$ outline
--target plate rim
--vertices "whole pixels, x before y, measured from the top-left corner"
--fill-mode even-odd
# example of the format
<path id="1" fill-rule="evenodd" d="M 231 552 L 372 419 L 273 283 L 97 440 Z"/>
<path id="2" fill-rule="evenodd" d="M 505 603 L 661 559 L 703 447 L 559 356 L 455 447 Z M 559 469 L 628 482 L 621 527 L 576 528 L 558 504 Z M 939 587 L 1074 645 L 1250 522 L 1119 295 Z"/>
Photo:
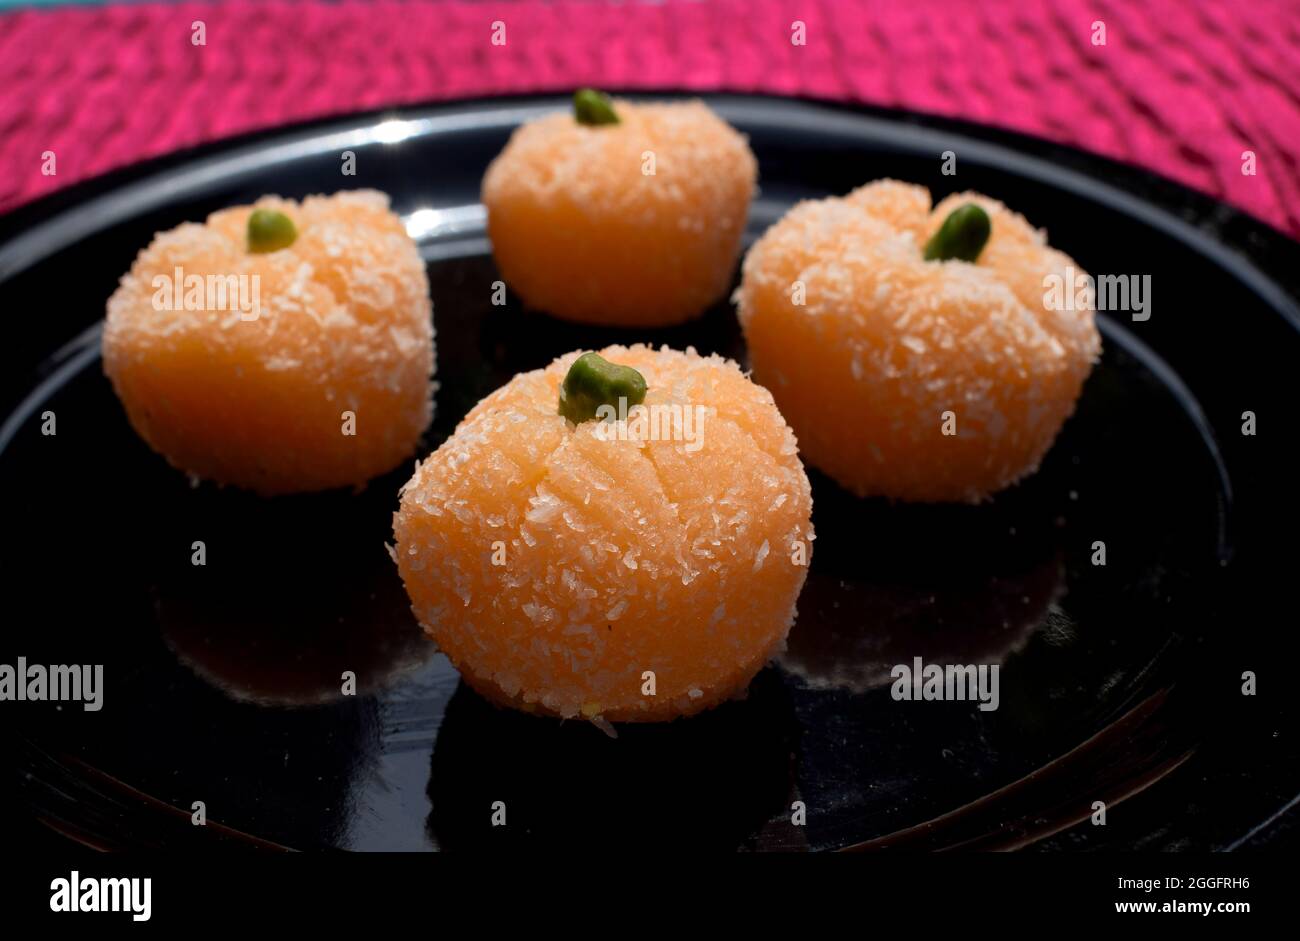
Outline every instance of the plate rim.
<path id="1" fill-rule="evenodd" d="M 1053 163 L 1053 157 L 1068 159 L 1069 165 L 1055 167 L 1060 174 L 1086 179 L 1097 192 L 1109 195 L 1108 208 L 1133 211 L 1147 222 L 1202 251 L 1206 250 L 1267 299 L 1300 334 L 1300 277 L 1293 282 L 1285 276 L 1300 267 L 1300 242 L 1255 214 L 1147 168 L 1072 145 L 1012 129 L 929 112 L 812 96 L 749 92 L 611 87 L 609 93 L 637 100 L 703 100 L 722 104 L 797 105 L 817 108 L 876 123 L 904 125 L 922 133 L 960 137 L 1040 163 Z M 31 265 L 8 268 L 8 255 L 35 231 L 100 197 L 155 176 L 280 139 L 309 138 L 331 128 L 342 130 L 386 119 L 410 120 L 412 115 L 537 105 L 568 100 L 565 93 L 542 91 L 427 100 L 313 117 L 206 141 L 136 161 L 78 181 L 0 213 L 0 286 Z M 1174 198 L 1194 208 L 1196 220 L 1205 223 L 1220 216 L 1217 232 L 1206 231 L 1169 207 Z M 1228 238 L 1223 230 L 1228 224 L 1242 229 L 1241 235 Z M 1241 243 L 1250 239 L 1262 243 L 1254 251 Z M 1259 247 L 1269 256 L 1266 262 L 1258 256 Z"/>

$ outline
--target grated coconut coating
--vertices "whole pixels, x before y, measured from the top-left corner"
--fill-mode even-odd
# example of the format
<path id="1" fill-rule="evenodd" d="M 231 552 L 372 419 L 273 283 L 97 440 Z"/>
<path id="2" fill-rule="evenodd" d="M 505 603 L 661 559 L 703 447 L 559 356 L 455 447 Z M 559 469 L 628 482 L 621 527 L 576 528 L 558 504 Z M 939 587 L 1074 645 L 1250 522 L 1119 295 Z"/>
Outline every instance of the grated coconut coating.
<path id="1" fill-rule="evenodd" d="M 216 212 L 203 224 L 187 223 L 156 236 L 137 258 L 108 303 L 103 340 L 104 367 L 137 433 L 172 464 L 194 476 L 270 495 L 360 485 L 410 456 L 432 416 L 433 332 L 425 266 L 399 218 L 389 210 L 387 196 L 372 190 L 307 197 L 301 204 L 268 195 L 255 204 Z M 243 321 L 240 310 L 155 310 L 155 277 L 174 279 L 177 267 L 185 276 L 259 276 L 260 317 Z M 299 236 L 289 248 L 261 255 L 246 251 L 246 221 L 254 208 L 278 209 L 294 220 Z M 355 436 L 344 435 L 344 411 L 355 413 Z"/>
<path id="2" fill-rule="evenodd" d="M 974 193 L 954 194 L 932 209 L 927 189 L 885 179 L 860 188 L 846 197 L 798 203 L 754 245 L 744 261 L 742 283 L 735 296 L 756 382 L 766 385 L 798 436 L 805 459 L 860 496 L 885 496 L 904 500 L 977 502 L 1033 472 L 1071 413 L 1101 346 L 1091 310 L 1053 311 L 1044 304 L 1044 277 L 1075 265 L 1069 257 L 1047 246 L 1044 235 L 999 202 Z M 972 200 L 986 210 L 992 222 L 991 237 L 976 263 L 923 260 L 922 247 L 953 209 Z M 955 413 L 957 435 L 943 436 L 943 412 Z M 795 304 L 794 283 L 804 284 L 805 304 Z"/>
<path id="3" fill-rule="evenodd" d="M 756 672 L 783 648 L 808 567 L 797 563 L 796 539 L 804 544 L 803 562 L 811 558 L 811 495 L 792 434 L 767 394 L 728 360 L 637 345 L 600 350 L 605 359 L 639 369 L 649 385 L 645 405 L 707 405 L 698 451 L 684 440 L 600 440 L 597 420 L 574 426 L 556 413 L 559 385 L 579 351 L 566 355 L 542 370 L 521 374 L 473 408 L 450 439 L 419 465 L 403 491 L 395 522 L 395 558 L 421 624 L 474 688 L 495 701 L 531 711 L 603 722 L 663 720 L 700 711 L 742 693 Z M 643 671 L 655 672 L 656 696 L 642 695 Z M 494 551 L 504 547 L 504 565 L 494 565 Z"/>
<path id="4" fill-rule="evenodd" d="M 758 167 L 745 139 L 701 102 L 642 104 L 614 101 L 620 124 L 591 127 L 578 124 L 571 113 L 555 113 L 520 127 L 488 169 L 482 187 L 494 257 L 506 283 L 530 305 L 565 319 L 594 324 L 641 326 L 677 324 L 698 315 L 723 296 L 733 276 Z M 647 151 L 654 154 L 654 176 L 643 173 Z"/>

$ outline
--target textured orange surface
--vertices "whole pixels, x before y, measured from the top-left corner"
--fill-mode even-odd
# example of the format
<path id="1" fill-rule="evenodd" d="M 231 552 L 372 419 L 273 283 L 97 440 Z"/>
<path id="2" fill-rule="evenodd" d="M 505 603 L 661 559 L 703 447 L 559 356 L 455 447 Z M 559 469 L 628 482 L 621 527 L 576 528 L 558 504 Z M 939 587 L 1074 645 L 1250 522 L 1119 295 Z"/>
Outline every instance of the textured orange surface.
<path id="1" fill-rule="evenodd" d="M 555 113 L 520 128 L 486 172 L 482 190 L 494 256 L 507 283 L 531 305 L 572 321 L 617 325 L 667 325 L 697 316 L 722 296 L 731 280 L 757 172 L 756 162 L 744 138 L 700 102 L 640 105 L 617 101 L 618 125 L 580 126 L 569 112 Z"/>
<path id="2" fill-rule="evenodd" d="M 765 390 L 747 380 L 733 363 L 719 358 L 637 346 L 606 348 L 602 357 L 641 370 L 649 385 L 645 406 L 704 405 L 710 410 L 693 440 L 601 440 L 600 433 L 619 427 L 594 420 L 575 426 L 556 414 L 559 386 L 577 351 L 540 370 L 519 375 L 474 408 L 447 442 L 422 463 L 405 488 L 395 520 L 395 557 L 420 622 L 471 685 L 492 699 L 532 711 L 613 721 L 663 720 L 700 711 L 740 693 L 766 661 L 783 647 L 811 555 L 811 494 L 792 435 Z M 644 671 L 655 673 L 656 696 L 643 695 Z"/>
<path id="3" fill-rule="evenodd" d="M 1091 311 L 1054 311 L 1044 305 L 1043 278 L 1073 265 L 1022 218 L 999 203 L 976 194 L 954 194 L 931 211 L 927 189 L 881 180 L 844 197 L 798 204 L 747 254 L 737 300 L 756 381 L 768 387 L 798 435 L 805 459 L 859 495 L 880 495 L 913 501 L 977 501 L 1034 471 L 1073 408 L 1101 345 Z M 921 248 L 951 210 L 972 199 L 985 208 L 992 220 L 992 235 L 976 263 L 923 261 Z M 956 434 L 944 434 L 946 413 L 951 411 Z M 796 283 L 804 293 L 804 304 L 796 303 Z"/>
<path id="4" fill-rule="evenodd" d="M 202 479 L 272 494 L 360 485 L 410 456 L 432 416 L 433 329 L 425 268 L 414 245 L 382 193 L 363 191 L 307 199 L 300 204 L 265 196 L 256 206 L 278 209 L 294 219 L 299 236 L 291 247 L 268 254 L 249 254 L 244 243 L 247 219 L 253 207 L 233 208 L 158 235 L 139 256 L 110 299 L 103 339 L 104 366 L 137 432 L 173 465 Z M 175 281 L 207 276 L 257 276 L 260 315 L 252 321 L 239 309 L 156 309 L 157 277 Z M 355 435 L 343 434 L 348 410 L 355 415 Z"/>

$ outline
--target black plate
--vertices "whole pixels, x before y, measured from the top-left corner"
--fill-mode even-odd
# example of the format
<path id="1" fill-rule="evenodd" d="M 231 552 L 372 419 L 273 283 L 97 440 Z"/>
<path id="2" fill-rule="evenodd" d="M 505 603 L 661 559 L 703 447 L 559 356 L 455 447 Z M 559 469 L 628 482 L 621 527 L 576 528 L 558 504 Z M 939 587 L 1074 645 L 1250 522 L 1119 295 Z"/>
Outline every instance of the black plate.
<path id="1" fill-rule="evenodd" d="M 1299 788 L 1292 729 L 1271 699 L 1241 696 L 1243 670 L 1257 671 L 1262 688 L 1283 683 L 1262 625 L 1285 571 L 1267 536 L 1295 516 L 1281 461 L 1296 405 L 1288 369 L 1300 351 L 1296 244 L 1231 209 L 1129 168 L 1010 134 L 931 119 L 777 99 L 717 96 L 710 103 L 750 137 L 763 177 L 747 235 L 751 241 L 798 199 L 838 193 L 885 175 L 948 190 L 976 188 L 1019 208 L 1092 273 L 1151 275 L 1153 311 L 1144 323 L 1102 317 L 1106 350 L 1072 418 L 1038 475 L 984 507 L 916 507 L 855 500 L 813 471 L 817 549 L 786 658 L 759 675 L 748 698 L 686 722 L 624 728 L 615 741 L 592 727 L 497 711 L 472 694 L 419 634 L 384 546 L 406 465 L 361 492 L 267 500 L 186 482 L 134 436 L 98 365 L 98 324 L 116 280 L 155 231 L 270 192 L 293 197 L 365 185 L 389 192 L 429 261 L 441 388 L 426 449 L 435 449 L 474 402 L 510 377 L 571 349 L 638 339 L 745 357 L 733 310 L 725 303 L 687 327 L 630 333 L 568 326 L 527 310 L 491 306 L 492 264 L 477 196 L 481 173 L 516 124 L 566 103 L 559 99 L 498 100 L 366 115 L 209 146 L 68 190 L 5 219 L 0 259 L 6 326 L 0 389 L 0 491 L 6 504 L 0 575 L 8 612 L 0 662 L 105 664 L 105 708 L 5 703 L 18 811 L 87 844 L 112 847 L 253 842 L 257 845 L 402 849 L 601 844 L 714 848 L 1239 846 L 1290 832 L 1283 808 Z M 891 665 L 924 661 L 1002 663 L 1000 709 L 983 713 L 971 703 L 896 703 L 887 689 Z M 340 696 L 341 671 L 357 672 L 361 695 Z M 488 826 L 495 800 L 507 801 L 509 826 Z M 207 567 L 189 564 L 194 539 L 207 542 Z M 209 826 L 190 826 L 193 801 L 205 802 Z M 1259 435 L 1241 435 L 1245 410 L 1257 412 Z M 807 804 L 807 826 L 790 824 L 792 802 Z M 958 154 L 958 175 L 940 173 L 945 150 Z M 1093 801 L 1107 803 L 1107 826 L 1092 826 Z M 57 436 L 40 434 L 44 411 L 57 414 Z M 1093 541 L 1106 541 L 1107 565 L 1091 564 Z M 357 175 L 341 175 L 341 153 L 355 152 Z"/>

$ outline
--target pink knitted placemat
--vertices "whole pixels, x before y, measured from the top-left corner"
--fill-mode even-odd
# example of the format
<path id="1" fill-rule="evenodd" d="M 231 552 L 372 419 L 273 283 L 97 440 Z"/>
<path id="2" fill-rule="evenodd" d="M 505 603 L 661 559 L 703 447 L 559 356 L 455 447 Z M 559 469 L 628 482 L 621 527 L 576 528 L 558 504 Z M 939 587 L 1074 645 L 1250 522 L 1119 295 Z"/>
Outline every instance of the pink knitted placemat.
<path id="1" fill-rule="evenodd" d="M 149 156 L 252 129 L 392 104 L 511 92 L 568 90 L 578 85 L 792 93 L 893 106 L 1010 127 L 1136 163 L 1231 202 L 1295 236 L 1300 232 L 1300 6 L 1287 0 L 978 0 L 881 0 L 871 3 L 825 0 L 466 2 L 308 2 L 237 0 L 32 10 L 0 15 L 0 209 L 7 209 L 64 185 Z M 203 21 L 207 45 L 192 44 L 196 21 Z M 794 44 L 803 23 L 805 44 Z"/>

